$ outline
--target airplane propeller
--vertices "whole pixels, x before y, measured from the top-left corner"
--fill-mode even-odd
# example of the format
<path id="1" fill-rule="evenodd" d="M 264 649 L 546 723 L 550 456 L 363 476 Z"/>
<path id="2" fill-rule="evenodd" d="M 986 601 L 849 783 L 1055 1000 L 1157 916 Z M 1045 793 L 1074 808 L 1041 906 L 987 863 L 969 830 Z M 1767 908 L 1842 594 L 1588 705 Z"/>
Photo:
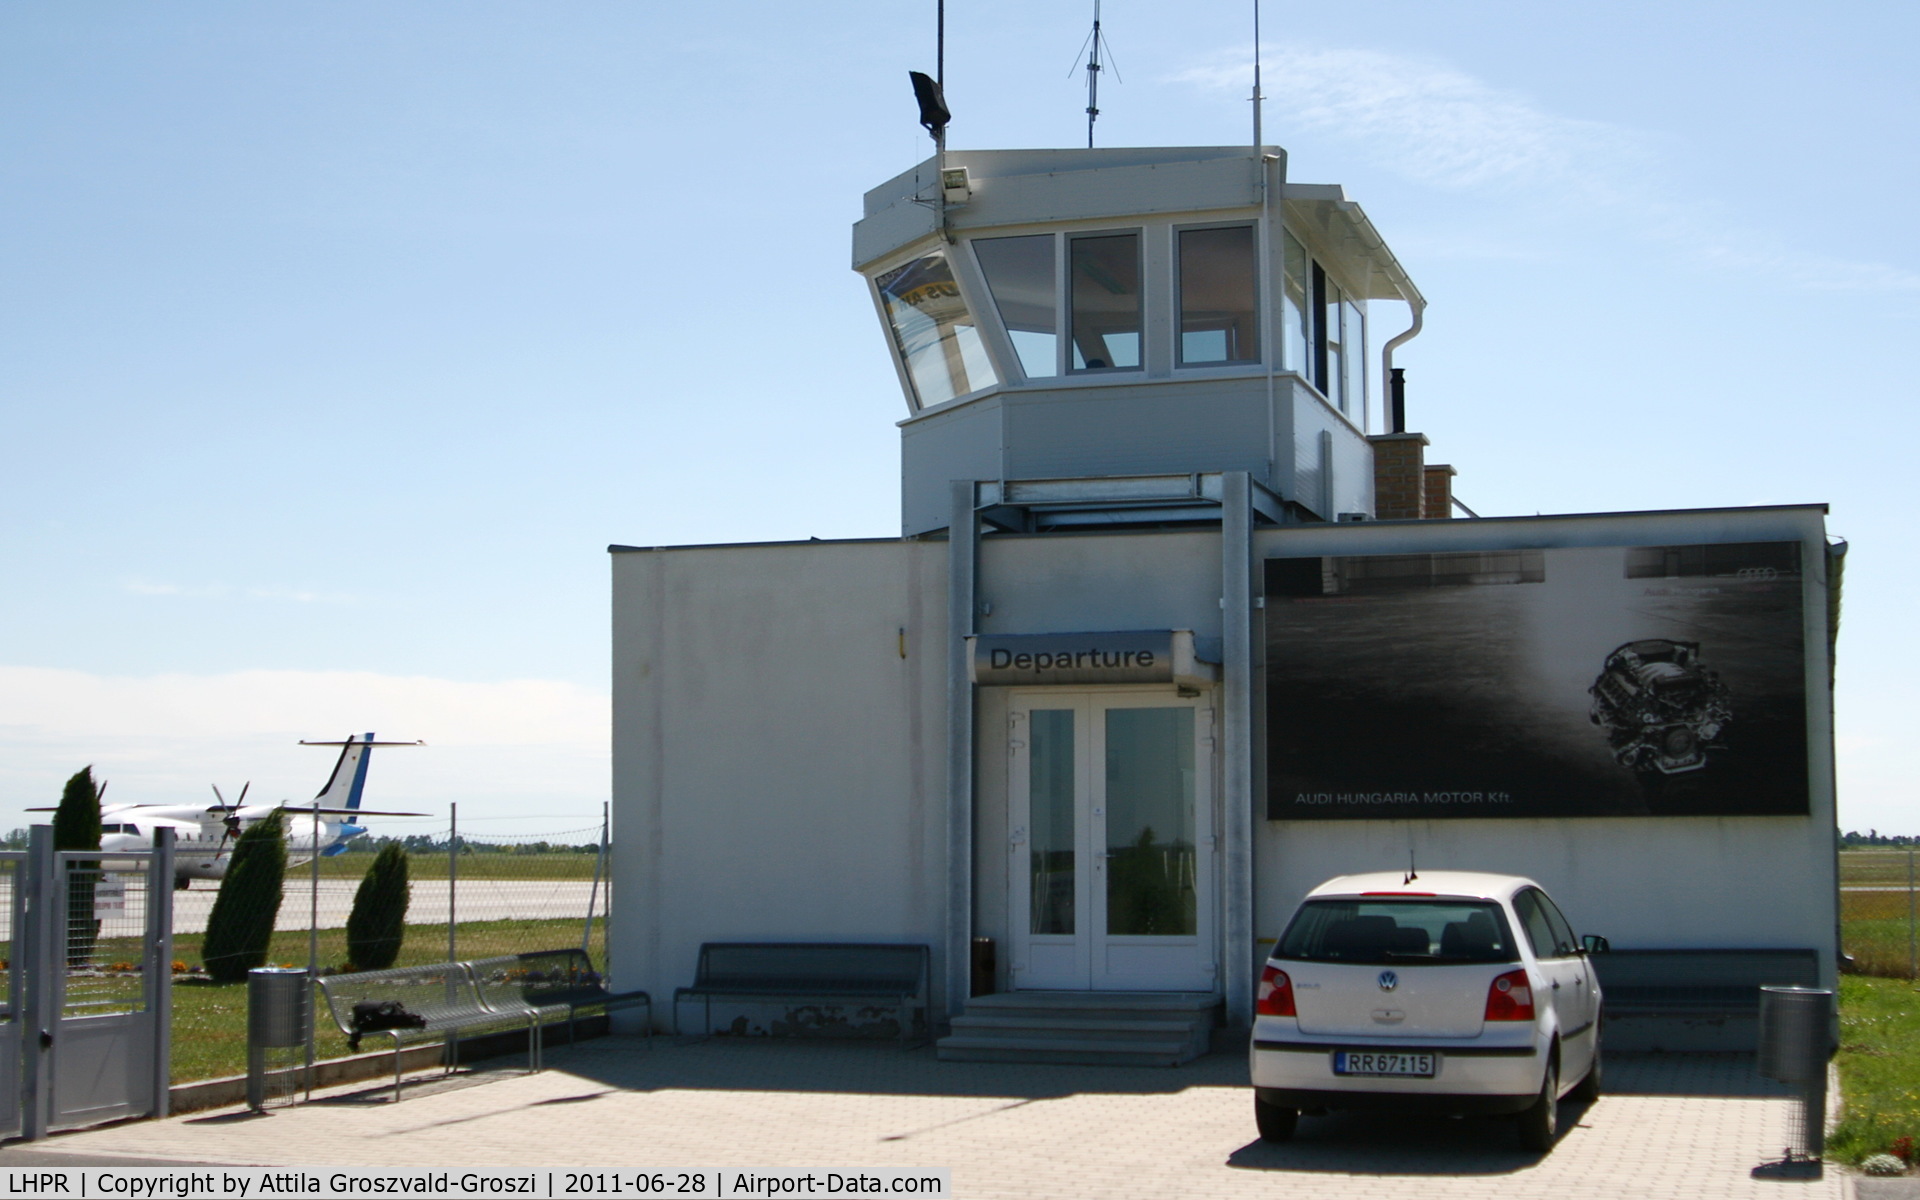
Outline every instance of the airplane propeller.
<path id="1" fill-rule="evenodd" d="M 250 780 L 244 783 L 236 801 L 231 804 L 227 802 L 217 785 L 211 785 L 213 791 L 220 803 L 220 807 L 225 809 L 225 815 L 222 819 L 223 833 L 215 852 L 216 859 L 223 853 L 227 842 L 240 834 L 240 820 L 238 813 L 250 788 Z"/>

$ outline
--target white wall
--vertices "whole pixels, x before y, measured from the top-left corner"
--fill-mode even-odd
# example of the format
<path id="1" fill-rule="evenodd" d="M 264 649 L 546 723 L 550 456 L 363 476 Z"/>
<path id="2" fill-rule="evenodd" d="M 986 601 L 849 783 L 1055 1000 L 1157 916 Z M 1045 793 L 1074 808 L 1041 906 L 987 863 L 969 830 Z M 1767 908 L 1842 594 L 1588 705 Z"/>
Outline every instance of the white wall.
<path id="1" fill-rule="evenodd" d="M 1823 510 L 1802 507 L 1486 521 L 1465 520 L 1292 527 L 1256 534 L 1256 557 L 1441 552 L 1495 547 L 1613 546 L 1738 541 L 1800 540 L 1802 545 L 1810 813 L 1803 817 L 1615 817 L 1521 820 L 1329 820 L 1256 823 L 1256 937 L 1274 938 L 1305 891 L 1336 874 L 1405 867 L 1412 846 L 1420 867 L 1487 870 L 1533 877 L 1561 902 L 1578 931 L 1605 934 L 1616 948 L 1816 948 L 1829 983 L 1834 969 L 1837 915 L 1830 691 L 1828 677 Z"/>
<path id="2" fill-rule="evenodd" d="M 1199 637 L 1218 638 L 1220 631 L 1220 533 L 1215 529 L 1150 533 L 994 536 L 981 543 L 977 592 L 993 611 L 977 618 L 978 632 L 1000 634 L 1192 628 Z M 1000 986 L 1005 987 L 1010 941 L 1008 819 L 1009 795 L 1007 729 L 1010 687 L 979 688 L 976 709 L 974 933 L 997 941 Z M 1220 829 L 1218 782 L 1224 777 L 1216 762 L 1213 825 Z"/>
<path id="3" fill-rule="evenodd" d="M 627 551 L 613 554 L 614 842 L 611 966 L 619 986 L 649 989 L 664 1019 L 674 986 L 691 982 L 699 943 L 708 940 L 908 940 L 932 945 L 939 979 L 944 897 L 946 542 L 879 541 Z M 1430 552 L 1504 545 L 1553 547 L 1802 539 L 1812 814 L 1798 817 L 1265 821 L 1263 789 L 1255 789 L 1255 935 L 1273 938 L 1302 893 L 1333 874 L 1401 866 L 1412 843 L 1422 866 L 1493 870 L 1533 876 L 1557 896 L 1581 930 L 1606 934 L 1617 947 L 1818 947 L 1831 972 L 1837 912 L 1822 516 L 1815 508 L 1536 519 L 1290 526 L 1256 533 L 1257 556 Z M 993 608 L 976 620 L 980 633 L 1192 628 L 1204 638 L 1219 634 L 1219 532 L 988 537 L 981 547 L 979 597 Z M 975 932 L 1007 937 L 1005 690 L 985 688 L 978 703 Z"/>
<path id="4" fill-rule="evenodd" d="M 622 551 L 613 554 L 613 899 L 609 963 L 618 987 L 648 989 L 664 1025 L 674 987 L 692 983 L 700 942 L 724 940 L 912 941 L 933 946 L 938 980 L 944 845 L 945 544 L 884 541 Z"/>

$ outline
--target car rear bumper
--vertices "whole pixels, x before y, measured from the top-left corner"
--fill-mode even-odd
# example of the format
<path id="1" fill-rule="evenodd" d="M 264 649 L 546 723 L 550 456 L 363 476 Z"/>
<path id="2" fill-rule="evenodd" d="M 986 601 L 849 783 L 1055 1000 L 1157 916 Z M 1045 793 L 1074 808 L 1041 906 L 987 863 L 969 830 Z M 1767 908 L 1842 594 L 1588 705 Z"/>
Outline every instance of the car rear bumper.
<path id="1" fill-rule="evenodd" d="M 1463 1039 L 1458 1042 L 1405 1040 L 1308 1040 L 1270 1028 L 1252 1042 L 1250 1058 L 1251 1082 L 1257 1087 L 1318 1096 L 1286 1107 L 1344 1107 L 1381 1103 L 1387 1098 L 1463 1111 L 1456 1098 L 1480 1097 L 1497 1106 L 1483 1111 L 1503 1111 L 1497 1105 L 1516 1098 L 1521 1108 L 1539 1092 L 1544 1070 L 1543 1047 L 1537 1039 L 1505 1044 Z M 1334 1074 L 1334 1054 L 1341 1050 L 1368 1050 L 1434 1054 L 1437 1068 L 1433 1077 L 1395 1076 L 1347 1076 Z"/>
<path id="2" fill-rule="evenodd" d="M 1255 1087 L 1256 1094 L 1261 1102 L 1282 1108 L 1301 1109 L 1393 1110 L 1414 1112 L 1477 1115 L 1496 1115 L 1520 1112 L 1535 1102 L 1537 1094 L 1506 1095 L 1471 1093 L 1425 1092 L 1421 1093 L 1262 1087 Z"/>

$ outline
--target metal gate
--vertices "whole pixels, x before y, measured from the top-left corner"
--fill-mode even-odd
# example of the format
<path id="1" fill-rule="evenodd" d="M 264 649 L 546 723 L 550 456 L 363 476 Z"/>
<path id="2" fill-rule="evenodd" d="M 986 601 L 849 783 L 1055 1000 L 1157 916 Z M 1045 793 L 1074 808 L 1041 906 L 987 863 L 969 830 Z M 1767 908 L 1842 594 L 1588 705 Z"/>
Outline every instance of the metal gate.
<path id="1" fill-rule="evenodd" d="M 54 851 L 50 826 L 33 827 L 25 864 L 16 864 L 15 928 L 22 950 L 11 962 L 23 1019 L 15 1023 L 19 1052 L 10 1058 L 19 1075 L 19 1131 L 31 1141 L 53 1131 L 131 1117 L 166 1115 L 168 1109 L 173 853 L 171 830 L 157 831 L 154 850 L 137 852 Z"/>
<path id="2" fill-rule="evenodd" d="M 21 1133 L 21 1065 L 22 1039 L 21 986 L 22 965 L 21 946 L 26 890 L 22 885 L 28 856 L 25 851 L 0 851 L 0 918 L 5 920 L 4 930 L 0 932 L 0 988 L 5 990 L 0 1002 L 0 1138 L 15 1137 Z"/>

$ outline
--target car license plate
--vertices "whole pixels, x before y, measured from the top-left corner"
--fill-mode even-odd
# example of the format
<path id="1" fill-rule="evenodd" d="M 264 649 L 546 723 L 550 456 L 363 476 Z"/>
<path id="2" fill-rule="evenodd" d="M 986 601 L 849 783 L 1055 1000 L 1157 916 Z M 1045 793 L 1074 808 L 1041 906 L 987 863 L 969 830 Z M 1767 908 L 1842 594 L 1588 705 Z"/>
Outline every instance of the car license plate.
<path id="1" fill-rule="evenodd" d="M 1343 1076 L 1410 1077 L 1430 1078 L 1435 1076 L 1438 1056 L 1432 1053 L 1413 1053 L 1336 1051 L 1333 1056 L 1334 1074 Z"/>

